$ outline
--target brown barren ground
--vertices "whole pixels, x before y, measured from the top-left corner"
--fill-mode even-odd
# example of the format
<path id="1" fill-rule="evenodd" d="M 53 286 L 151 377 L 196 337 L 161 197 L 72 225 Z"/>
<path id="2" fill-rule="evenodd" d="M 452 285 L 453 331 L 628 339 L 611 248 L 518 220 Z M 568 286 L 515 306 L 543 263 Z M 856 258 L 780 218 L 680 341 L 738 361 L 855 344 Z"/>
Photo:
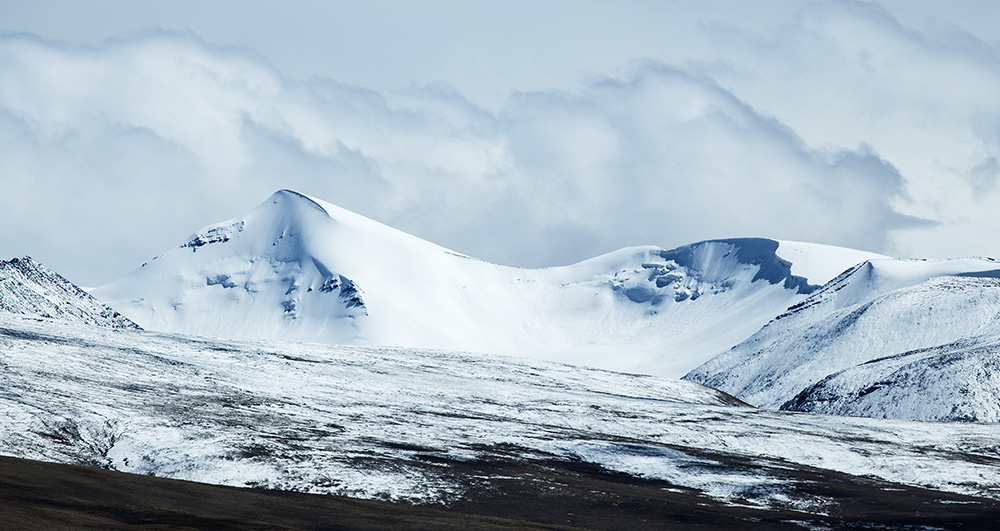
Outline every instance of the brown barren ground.
<path id="1" fill-rule="evenodd" d="M 340 497 L 218 486 L 129 474 L 87 467 L 0 457 L 0 528 L 13 530 L 104 529 L 529 529 L 792 529 L 815 528 L 898 529 L 1000 529 L 1000 502 L 902 486 L 814 469 L 788 470 L 790 480 L 806 481 L 814 494 L 834 502 L 824 514 L 811 514 L 788 509 L 759 509 L 722 504 L 692 490 L 676 488 L 667 483 L 608 472 L 591 464 L 560 461 L 515 461 L 434 463 L 455 468 L 454 472 L 472 477 L 466 497 L 447 506 L 424 506 Z"/>
<path id="2" fill-rule="evenodd" d="M 1000 529 L 1000 502 L 900 486 L 846 475 L 808 469 L 793 471 L 796 479 L 808 481 L 817 494 L 837 503 L 827 514 L 811 514 L 790 510 L 749 508 L 722 504 L 687 489 L 679 489 L 664 482 L 611 473 L 591 464 L 560 461 L 501 461 L 490 463 L 447 463 L 477 478 L 464 499 L 444 506 L 424 506 L 331 496 L 227 487 L 130 474 L 94 468 L 0 457 L 0 529 L 107 529 L 641 529 L 787 529 L 820 528 L 895 529 Z"/>

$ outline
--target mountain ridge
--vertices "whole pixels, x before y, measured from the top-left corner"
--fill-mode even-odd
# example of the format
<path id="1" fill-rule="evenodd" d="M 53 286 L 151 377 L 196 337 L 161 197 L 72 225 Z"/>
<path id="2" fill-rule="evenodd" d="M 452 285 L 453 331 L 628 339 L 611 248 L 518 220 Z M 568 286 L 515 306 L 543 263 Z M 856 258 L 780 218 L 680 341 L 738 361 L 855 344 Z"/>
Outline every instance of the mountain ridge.
<path id="1" fill-rule="evenodd" d="M 280 190 L 244 216 L 203 228 L 180 245 L 93 293 L 149 329 L 209 336 L 432 348 L 525 355 L 541 359 L 677 377 L 753 333 L 774 316 L 827 280 L 811 281 L 799 273 L 800 266 L 781 257 L 782 253 L 796 254 L 807 269 L 809 255 L 826 256 L 811 268 L 829 275 L 829 261 L 853 265 L 857 258 L 880 255 L 819 245 L 751 238 L 703 241 L 669 250 L 651 246 L 626 248 L 566 266 L 530 269 L 490 264 L 425 241 L 316 198 L 288 190 Z"/>
<path id="2" fill-rule="evenodd" d="M 114 328 L 137 329 L 138 325 L 131 321 L 57 273 L 49 269 L 29 256 L 7 260 L 0 260 L 0 311 L 17 314 L 64 320 Z"/>
<path id="3" fill-rule="evenodd" d="M 973 402 L 961 391 L 980 378 L 987 390 L 998 376 L 991 371 L 979 372 L 969 360 L 978 359 L 983 367 L 995 367 L 989 346 L 1000 339 L 1000 279 L 994 277 L 997 260 L 981 259 L 867 261 L 855 266 L 773 320 L 748 339 L 690 372 L 683 378 L 721 389 L 761 407 L 853 415 L 881 416 L 890 411 L 893 417 L 927 420 L 996 420 L 990 392 L 979 392 Z M 947 357 L 952 368 L 965 367 L 957 372 L 925 370 L 935 364 L 944 365 Z M 921 401 L 902 400 L 903 387 Z M 886 387 L 886 392 L 871 393 Z M 905 402 L 909 410 L 898 405 Z"/>

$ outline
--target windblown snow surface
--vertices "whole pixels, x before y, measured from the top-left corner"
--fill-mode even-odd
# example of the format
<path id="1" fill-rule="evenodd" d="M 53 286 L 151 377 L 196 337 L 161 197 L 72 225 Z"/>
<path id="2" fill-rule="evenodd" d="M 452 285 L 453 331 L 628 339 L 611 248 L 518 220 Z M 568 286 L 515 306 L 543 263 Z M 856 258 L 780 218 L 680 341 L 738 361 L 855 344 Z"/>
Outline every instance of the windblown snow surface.
<path id="1" fill-rule="evenodd" d="M 839 414 L 933 420 L 1000 421 L 998 360 L 1000 353 L 1000 263 L 992 259 L 963 259 L 959 260 L 873 260 L 857 265 L 772 321 L 748 339 L 684 377 L 720 389 L 758 406 Z"/>
<path id="2" fill-rule="evenodd" d="M 750 238 L 708 241 L 669 250 L 652 247 L 627 248 L 570 266 L 531 270 L 490 264 L 450 251 L 322 201 L 283 189 L 245 216 L 202 229 L 183 243 L 118 280 L 91 292 L 147 329 L 223 338 L 296 340 L 341 344 L 399 346 L 507 354 L 676 378 L 751 335 L 768 321 L 847 268 L 879 255 L 821 245 Z"/>
<path id="3" fill-rule="evenodd" d="M 875 360 L 832 374 L 813 386 L 808 387 L 783 405 L 781 409 L 832 414 L 893 418 L 930 419 L 961 421 L 1000 422 L 1000 336 L 980 337 L 960 340 L 950 344 L 912 351 Z"/>
<path id="4" fill-rule="evenodd" d="M 71 282 L 29 257 L 0 261 L 0 312 L 55 318 L 67 321 L 117 328 L 138 328 L 137 325 L 93 297 Z"/>
<path id="5" fill-rule="evenodd" d="M 5 383 L 0 389 L 0 452 L 11 456 L 95 465 L 124 471 L 205 482 L 410 501 L 441 502 L 457 498 L 478 478 L 458 476 L 447 463 L 485 459 L 555 459 L 596 464 L 608 470 L 661 480 L 736 504 L 823 512 L 830 502 L 801 480 L 790 479 L 789 471 L 804 465 L 958 493 L 1000 498 L 1000 465 L 995 426 L 972 423 L 928 423 L 824 416 L 725 406 L 732 398 L 692 383 L 535 361 L 442 351 L 200 339 L 141 331 L 108 329 L 0 313 L 0 353 Z M 742 464 L 761 464 L 752 474 Z"/>

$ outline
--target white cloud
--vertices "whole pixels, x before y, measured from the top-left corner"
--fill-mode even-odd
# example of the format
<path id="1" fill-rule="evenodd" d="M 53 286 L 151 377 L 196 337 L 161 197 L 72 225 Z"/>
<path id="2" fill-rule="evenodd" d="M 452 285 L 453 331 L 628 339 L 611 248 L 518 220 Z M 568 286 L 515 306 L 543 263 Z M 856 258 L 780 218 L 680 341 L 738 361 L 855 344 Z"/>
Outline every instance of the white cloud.
<path id="1" fill-rule="evenodd" d="M 716 35 L 717 60 L 674 67 L 648 62 L 617 78 L 596 79 L 572 89 L 515 93 L 495 113 L 476 106 L 445 84 L 381 93 L 323 78 L 292 79 L 249 49 L 213 47 L 191 33 L 160 32 L 83 47 L 20 34 L 0 37 L 0 183 L 0 236 L 6 254 L 32 254 L 85 285 L 105 282 L 176 243 L 199 226 L 243 213 L 279 187 L 300 189 L 436 242 L 484 259 L 522 265 L 560 264 L 632 244 L 677 245 L 705 238 L 753 235 L 824 242 L 881 251 L 918 249 L 925 254 L 966 254 L 998 227 L 989 212 L 996 199 L 998 110 L 995 50 L 966 35 L 928 36 L 906 28 L 875 7 L 850 3 L 811 4 L 770 38 L 727 30 Z M 925 224 L 900 212 L 940 222 Z"/>
<path id="2" fill-rule="evenodd" d="M 553 201 L 562 202 L 607 245 L 626 239 L 667 244 L 702 238 L 741 235 L 766 235 L 783 238 L 815 240 L 871 248 L 882 248 L 888 230 L 910 223 L 887 205 L 903 192 L 897 171 L 869 151 L 809 151 L 789 128 L 759 114 L 728 92 L 709 81 L 679 70 L 650 66 L 630 80 L 598 82 L 583 95 L 525 95 L 513 106 L 514 153 L 522 170 L 564 185 L 562 193 L 553 195 Z M 566 135 L 551 142 L 548 137 Z"/>
<path id="3" fill-rule="evenodd" d="M 1000 174 L 995 162 L 1000 154 L 1000 49 L 958 29 L 920 30 L 905 26 L 877 4 L 846 1 L 813 3 L 767 37 L 720 27 L 712 38 L 717 45 L 723 68 L 705 64 L 702 70 L 739 95 L 748 103 L 794 128 L 810 146 L 854 146 L 865 142 L 896 167 L 905 179 L 907 195 L 895 204 L 900 211 L 938 221 L 935 227 L 895 233 L 893 251 L 920 256 L 937 256 L 999 253 L 1000 247 L 993 241 L 1000 221 L 993 213 L 1000 199 L 1000 192 L 995 185 Z"/>

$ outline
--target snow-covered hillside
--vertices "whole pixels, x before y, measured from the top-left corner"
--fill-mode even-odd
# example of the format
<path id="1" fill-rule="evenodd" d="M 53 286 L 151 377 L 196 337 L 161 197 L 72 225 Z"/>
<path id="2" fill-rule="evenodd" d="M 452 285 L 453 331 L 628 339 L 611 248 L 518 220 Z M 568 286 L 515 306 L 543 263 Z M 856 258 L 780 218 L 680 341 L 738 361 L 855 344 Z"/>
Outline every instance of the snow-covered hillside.
<path id="1" fill-rule="evenodd" d="M 61 276 L 29 257 L 0 261 L 0 311 L 6 312 L 116 328 L 139 328 L 135 324 Z"/>
<path id="2" fill-rule="evenodd" d="M 782 409 L 817 413 L 907 419 L 928 419 L 953 421 L 1000 422 L 1000 335 L 988 338 L 978 337 L 961 340 L 950 344 L 913 351 L 878 359 L 838 372 L 807 388 L 783 405 Z"/>
<path id="3" fill-rule="evenodd" d="M 916 486 L 1000 499 L 1000 463 L 994 425 L 859 419 L 721 406 L 733 399 L 695 384 L 542 362 L 450 352 L 406 349 L 209 340 L 139 331 L 119 330 L 0 314 L 0 340 L 5 382 L 0 391 L 0 453 L 49 461 L 82 463 L 139 473 L 222 484 L 419 501 L 459 500 L 468 489 L 495 476 L 526 473 L 500 463 L 561 462 L 600 467 L 604 471 L 666 481 L 664 488 L 687 489 L 736 504 L 826 513 L 834 503 L 815 482 L 818 475 L 842 487 L 860 479 L 830 473 L 835 471 Z M 482 463 L 481 477 L 468 477 L 460 471 Z M 546 477 L 534 475 L 520 480 L 545 483 Z"/>
<path id="4" fill-rule="evenodd" d="M 512 354 L 619 370 L 677 377 L 749 336 L 769 320 L 848 267 L 877 255 L 819 245 L 756 239 L 717 240 L 666 250 L 654 247 L 627 248 L 570 266 L 533 270 L 502 266 L 479 261 L 411 236 L 325 202 L 283 189 L 245 216 L 202 229 L 187 241 L 116 281 L 92 292 L 147 329 L 229 338 L 275 339 L 361 345 L 387 345 Z"/>
<path id="5" fill-rule="evenodd" d="M 995 419 L 996 400 L 991 346 L 1000 335 L 1000 279 L 996 278 L 999 263 L 989 258 L 927 261 L 875 260 L 859 264 L 781 315 L 744 342 L 691 372 L 685 378 L 721 389 L 756 405 L 861 415 L 930 419 Z"/>

